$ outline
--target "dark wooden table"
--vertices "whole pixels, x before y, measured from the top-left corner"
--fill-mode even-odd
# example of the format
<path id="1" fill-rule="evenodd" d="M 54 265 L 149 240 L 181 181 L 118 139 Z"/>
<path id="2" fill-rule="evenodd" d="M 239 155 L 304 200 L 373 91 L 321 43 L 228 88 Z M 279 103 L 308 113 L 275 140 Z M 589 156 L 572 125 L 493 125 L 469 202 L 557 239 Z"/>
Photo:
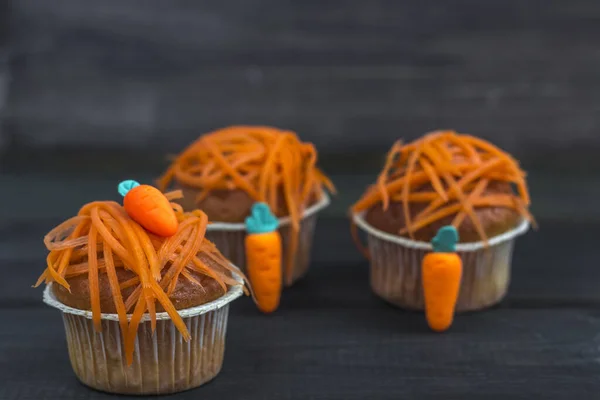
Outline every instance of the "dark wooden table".
<path id="1" fill-rule="evenodd" d="M 304 400 L 309 399 L 478 399 L 494 394 L 509 399 L 589 399 L 598 398 L 600 391 L 600 306 L 598 256 L 598 224 L 540 221 L 542 230 L 528 234 L 519 240 L 514 259 L 514 277 L 508 298 L 499 306 L 488 311 L 458 316 L 452 330 L 444 334 L 434 334 L 428 331 L 422 314 L 393 308 L 371 294 L 368 283 L 368 267 L 351 245 L 346 219 L 327 217 L 320 220 L 312 268 L 306 279 L 284 293 L 281 309 L 273 316 L 259 315 L 248 297 L 237 301 L 232 305 L 224 366 L 219 376 L 204 387 L 180 394 L 175 398 Z M 0 284 L 0 399 L 99 399 L 111 396 L 88 389 L 77 381 L 69 363 L 60 313 L 41 304 L 41 291 L 29 288 L 43 268 L 44 250 L 40 239 L 58 220 L 39 218 L 28 222 L 6 223 L 0 227 L 0 257 L 3 275 Z"/>

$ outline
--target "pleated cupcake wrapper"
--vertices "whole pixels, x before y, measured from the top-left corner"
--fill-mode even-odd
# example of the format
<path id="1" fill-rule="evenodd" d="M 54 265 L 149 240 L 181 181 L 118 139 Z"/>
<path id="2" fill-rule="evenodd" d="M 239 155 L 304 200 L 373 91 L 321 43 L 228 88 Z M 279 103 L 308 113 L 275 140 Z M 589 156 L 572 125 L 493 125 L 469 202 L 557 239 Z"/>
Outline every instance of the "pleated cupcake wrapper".
<path id="1" fill-rule="evenodd" d="M 246 226 L 242 223 L 224 223 L 216 222 L 208 225 L 206 237 L 215 244 L 222 254 L 241 269 L 245 272 L 246 260 L 245 248 Z M 328 195 L 324 193 L 320 201 L 305 210 L 300 223 L 300 230 L 298 233 L 298 244 L 294 258 L 294 262 L 291 272 L 291 281 L 292 283 L 305 275 L 308 270 L 310 263 L 313 239 L 318 216 L 318 212 L 328 206 L 330 202 Z M 279 229 L 282 239 L 283 255 L 282 260 L 287 260 L 287 249 L 292 236 L 294 234 L 289 217 L 279 218 Z M 282 263 L 284 282 L 287 282 L 286 269 L 285 263 Z"/>
<path id="2" fill-rule="evenodd" d="M 229 303 L 244 294 L 240 286 L 231 287 L 225 295 L 207 304 L 178 311 L 191 335 L 191 340 L 186 342 L 166 312 L 157 313 L 156 331 L 152 335 L 149 315 L 144 315 L 138 329 L 133 361 L 132 365 L 127 365 L 121 331 L 117 314 L 101 314 L 102 331 L 97 331 L 94 326 L 91 312 L 72 308 L 58 301 L 52 292 L 50 283 L 44 291 L 44 302 L 49 305 L 62 311 L 70 360 L 74 371 L 79 380 L 86 385 L 105 392 L 134 395 L 175 393 L 199 386 L 213 379 L 219 372 L 223 362 L 229 307 Z"/>
<path id="3" fill-rule="evenodd" d="M 370 256 L 370 278 L 372 290 L 381 298 L 401 308 L 423 310 L 424 304 L 421 275 L 421 265 L 423 257 L 433 249 L 430 243 L 417 241 L 389 234 L 373 227 L 364 220 L 364 212 L 353 215 L 354 222 L 367 233 L 367 240 Z M 525 233 L 529 228 L 528 221 L 523 221 L 514 229 L 489 239 L 487 247 L 484 242 L 460 243 L 455 247 L 463 262 L 463 272 L 460 291 L 456 307 L 456 312 L 477 310 L 495 305 L 503 299 L 507 291 L 510 281 L 513 248 L 516 237 Z"/>

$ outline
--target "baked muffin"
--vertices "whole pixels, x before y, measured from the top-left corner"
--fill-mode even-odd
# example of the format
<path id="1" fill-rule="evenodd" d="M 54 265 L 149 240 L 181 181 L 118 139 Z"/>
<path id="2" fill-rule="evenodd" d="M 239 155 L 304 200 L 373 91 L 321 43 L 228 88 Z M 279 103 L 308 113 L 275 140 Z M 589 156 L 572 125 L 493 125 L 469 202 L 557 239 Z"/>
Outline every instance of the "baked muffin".
<path id="1" fill-rule="evenodd" d="M 211 223 L 207 235 L 227 257 L 244 270 L 246 262 L 244 243 L 246 234 L 243 222 L 250 215 L 252 206 L 257 202 L 265 202 L 280 220 L 280 231 L 283 242 L 283 277 L 286 285 L 290 285 L 297 279 L 304 275 L 308 268 L 317 212 L 328 204 L 327 189 L 334 192 L 334 187 L 317 166 L 317 152 L 312 144 L 301 142 L 294 132 L 263 126 L 232 126 L 203 135 L 180 154 L 158 182 L 160 190 L 175 188 L 183 190 L 184 198 L 179 202 L 185 210 L 202 209 L 208 216 Z"/>
<path id="2" fill-rule="evenodd" d="M 45 302 L 63 311 L 69 354 L 73 369 L 82 383 L 102 391 L 125 394 L 156 394 L 173 393 L 199 386 L 215 377 L 222 366 L 229 303 L 246 291 L 244 275 L 226 259 L 204 235 L 209 218 L 200 210 L 185 214 L 178 205 L 170 202 L 178 193 L 163 194 L 154 189 L 163 198 L 161 207 L 152 203 L 153 198 L 146 193 L 128 204 L 129 194 L 125 196 L 125 207 L 113 201 L 92 202 L 84 206 L 77 215 L 54 228 L 43 240 L 49 251 L 46 268 L 36 286 L 45 281 L 47 285 L 44 295 Z M 173 224 L 172 236 L 162 236 L 151 230 L 162 211 Z"/>
<path id="3" fill-rule="evenodd" d="M 385 167 L 376 182 L 352 208 L 353 220 L 368 232 L 368 248 L 365 252 L 371 259 L 371 286 L 375 293 L 393 304 L 409 309 L 423 309 L 423 298 L 420 269 L 421 258 L 432 248 L 429 243 L 441 227 L 452 225 L 457 229 L 460 239 L 457 248 L 464 265 L 461 289 L 456 307 L 457 311 L 476 310 L 496 304 L 505 296 L 510 281 L 510 268 L 514 238 L 525 231 L 533 219 L 528 210 L 530 202 L 524 173 L 512 157 L 486 141 L 451 131 L 435 131 L 405 146 L 397 141 L 388 154 Z"/>

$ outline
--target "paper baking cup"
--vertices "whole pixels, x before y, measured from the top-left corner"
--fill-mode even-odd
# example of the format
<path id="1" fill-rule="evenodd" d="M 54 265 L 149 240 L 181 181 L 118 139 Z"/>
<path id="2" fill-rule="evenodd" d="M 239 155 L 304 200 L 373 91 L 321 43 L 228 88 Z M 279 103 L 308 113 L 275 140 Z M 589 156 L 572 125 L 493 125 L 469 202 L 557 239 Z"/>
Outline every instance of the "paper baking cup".
<path id="1" fill-rule="evenodd" d="M 421 263 L 424 256 L 432 250 L 431 243 L 416 241 L 386 233 L 371 226 L 363 218 L 364 212 L 353 215 L 354 222 L 367 233 L 367 240 L 370 256 L 370 279 L 372 290 L 383 299 L 401 308 L 423 310 L 424 304 L 421 275 Z M 495 305 L 503 299 L 509 287 L 513 248 L 516 237 L 526 232 L 529 227 L 528 221 L 523 221 L 515 229 L 489 239 L 487 248 L 483 242 L 463 243 L 457 244 L 456 249 L 463 262 L 463 271 L 459 296 L 456 307 L 456 312 L 477 310 Z"/>
<path id="2" fill-rule="evenodd" d="M 178 311 L 191 335 L 191 340 L 186 342 L 166 312 L 156 314 L 157 323 L 155 331 L 152 335 L 149 315 L 144 315 L 138 329 L 133 361 L 132 365 L 127 365 L 121 331 L 117 314 L 101 314 L 102 331 L 98 332 L 93 326 L 92 312 L 69 307 L 57 300 L 52 292 L 50 283 L 44 291 L 44 302 L 62 311 L 70 360 L 75 374 L 82 383 L 95 389 L 111 393 L 141 395 L 146 394 L 165 394 L 178 392 L 197 387 L 213 379 L 220 371 L 224 355 L 229 303 L 243 294 L 242 288 L 238 286 L 233 287 L 222 297 L 209 303 Z"/>
<path id="3" fill-rule="evenodd" d="M 225 223 L 215 222 L 209 224 L 207 230 L 206 237 L 215 244 L 221 253 L 244 271 L 246 263 L 245 248 L 246 227 L 244 223 Z M 317 222 L 318 212 L 328 206 L 330 202 L 328 195 L 324 193 L 320 201 L 305 210 L 301 220 L 298 241 L 298 245 L 294 257 L 294 262 L 291 272 L 291 283 L 304 276 L 308 270 L 310 263 L 312 246 L 316 224 Z M 287 249 L 293 233 L 290 217 L 279 218 L 279 229 L 282 239 L 283 260 L 287 260 Z M 285 262 L 282 266 L 284 282 L 287 282 Z"/>

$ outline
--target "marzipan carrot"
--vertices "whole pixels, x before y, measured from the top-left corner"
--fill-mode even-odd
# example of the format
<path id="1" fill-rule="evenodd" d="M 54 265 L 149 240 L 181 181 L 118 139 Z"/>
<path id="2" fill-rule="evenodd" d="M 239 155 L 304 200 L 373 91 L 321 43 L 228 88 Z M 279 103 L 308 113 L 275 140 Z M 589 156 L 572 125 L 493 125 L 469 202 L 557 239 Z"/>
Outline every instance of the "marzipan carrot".
<path id="1" fill-rule="evenodd" d="M 422 282 L 424 294 L 426 319 L 430 328 L 435 331 L 440 332 L 447 330 L 452 324 L 462 276 L 462 260 L 456 252 L 456 244 L 458 240 L 458 231 L 452 226 L 443 226 L 432 240 L 433 252 L 427 254 L 422 260 Z"/>
<path id="2" fill-rule="evenodd" d="M 265 313 L 270 313 L 278 309 L 282 288 L 282 244 L 280 235 L 278 231 L 278 220 L 271 212 L 267 204 L 260 202 L 253 205 L 250 216 L 245 221 L 248 235 L 245 240 L 247 273 L 254 293 L 259 310 Z"/>
<path id="3" fill-rule="evenodd" d="M 154 187 L 149 185 L 141 185 L 137 182 L 132 180 L 127 180 L 120 183 L 118 189 L 120 194 L 124 197 L 123 204 L 126 212 L 132 219 L 147 230 L 159 236 L 168 237 L 175 235 L 178 229 L 178 221 L 175 213 L 169 201 L 164 194 Z"/>

